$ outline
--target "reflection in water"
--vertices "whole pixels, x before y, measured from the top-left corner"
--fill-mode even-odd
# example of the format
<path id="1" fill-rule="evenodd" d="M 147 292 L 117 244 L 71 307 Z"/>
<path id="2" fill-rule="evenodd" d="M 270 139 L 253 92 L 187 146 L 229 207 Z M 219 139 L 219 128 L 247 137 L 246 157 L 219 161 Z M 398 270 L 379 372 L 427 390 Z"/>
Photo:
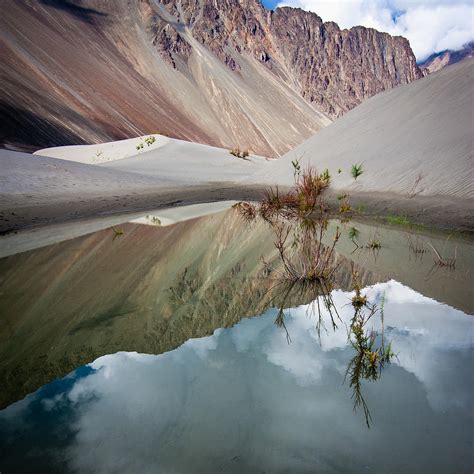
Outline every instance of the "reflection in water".
<path id="1" fill-rule="evenodd" d="M 312 300 L 306 307 L 306 316 L 315 321 L 315 327 L 321 344 L 321 328 L 327 333 L 326 323 L 330 323 L 331 329 L 336 332 L 339 324 L 343 324 L 347 332 L 347 338 L 356 353 L 347 366 L 344 380 L 349 379 L 349 385 L 353 389 L 354 411 L 362 406 L 368 428 L 370 427 L 371 417 L 369 408 L 363 396 L 362 389 L 363 380 L 378 381 L 385 366 L 390 363 L 395 355 L 390 342 L 386 342 L 384 326 L 384 297 L 379 308 L 376 303 L 371 303 L 362 289 L 358 274 L 352 266 L 353 284 L 354 293 L 350 301 L 354 314 L 347 325 L 339 315 L 337 307 L 326 285 L 321 282 L 294 281 L 289 283 L 281 280 L 279 284 L 283 286 L 283 297 L 275 321 L 276 326 L 285 330 L 287 343 L 291 344 L 291 336 L 285 323 L 285 315 L 289 296 L 295 293 L 299 296 L 303 293 L 312 295 Z M 373 324 L 369 330 L 369 324 L 373 323 L 376 316 L 380 317 L 380 332 L 373 330 Z"/>
<path id="2" fill-rule="evenodd" d="M 5 407 L 52 380 L 63 377 L 75 368 L 93 361 L 102 355 L 123 351 L 158 354 L 176 348 L 188 339 L 212 334 L 215 328 L 231 326 L 243 318 L 260 314 L 269 307 L 281 305 L 282 295 L 279 288 L 272 289 L 275 283 L 273 274 L 262 267 L 262 258 L 279 269 L 271 232 L 264 223 L 256 223 L 250 227 L 230 211 L 163 228 L 136 224 L 122 225 L 124 234 L 117 238 L 111 229 L 0 260 L 0 381 L 0 408 Z M 341 259 L 337 279 L 338 287 L 349 289 L 351 285 L 350 266 Z M 291 293 L 286 300 L 285 307 L 298 305 L 313 300 L 316 296 L 304 291 Z M 372 283 L 377 280 L 368 272 L 364 274 L 364 283 Z"/>
<path id="3" fill-rule="evenodd" d="M 307 317 L 307 304 L 285 312 L 285 323 L 292 339 L 289 345 L 284 332 L 273 325 L 278 310 L 268 310 L 262 317 L 243 320 L 232 328 L 216 330 L 212 336 L 189 340 L 176 350 L 157 356 L 122 352 L 104 357 L 14 404 L 0 413 L 3 465 L 6 473 L 33 464 L 44 469 L 78 472 L 441 472 L 471 472 L 470 448 L 472 420 L 471 373 L 473 324 L 469 316 L 425 297 L 394 281 L 366 288 L 362 293 L 380 308 L 383 300 L 384 318 L 371 317 L 371 329 L 380 334 L 383 328 L 398 353 L 377 383 L 367 383 L 364 396 L 374 419 L 370 431 L 365 426 L 363 413 L 353 415 L 350 386 L 341 383 L 354 356 L 354 348 L 347 338 L 347 329 L 355 317 L 352 302 L 355 292 L 334 291 L 332 296 L 342 322 L 335 330 L 317 332 L 314 319 Z M 323 317 L 327 317 L 327 310 L 322 306 Z"/>
<path id="4" fill-rule="evenodd" d="M 120 236 L 111 229 L 45 248 L 0 260 L 0 405 L 7 408 L 0 412 L 0 472 L 28 471 L 33 464 L 36 472 L 283 472 L 470 472 L 469 444 L 472 440 L 472 319 L 461 312 L 427 298 L 393 280 L 362 288 L 382 279 L 333 252 L 327 255 L 301 234 L 300 255 L 322 256 L 322 266 L 305 266 L 305 262 L 288 268 L 304 278 L 280 279 L 288 253 L 275 248 L 273 235 L 264 223 L 245 224 L 232 211 L 163 228 L 126 223 Z M 464 305 L 466 282 L 457 280 L 471 260 L 462 258 L 451 279 L 442 271 L 431 282 L 412 280 L 444 297 L 453 287 Z M 393 249 L 390 235 L 360 224 L 359 240 L 380 232 L 383 244 L 377 263 L 400 261 L 408 280 L 422 264 L 410 268 Z M 471 243 L 467 243 L 459 252 L 467 256 Z M 330 269 L 330 278 L 320 278 L 323 269 Z M 280 239 L 290 250 L 292 242 Z"/>
<path id="5" fill-rule="evenodd" d="M 356 353 L 349 363 L 346 372 L 346 378 L 349 378 L 350 385 L 353 389 L 354 410 L 362 406 L 368 428 L 370 427 L 371 417 L 369 408 L 362 394 L 362 380 L 376 381 L 380 378 L 382 371 L 387 364 L 389 364 L 394 356 L 390 342 L 386 345 L 385 341 L 384 326 L 384 298 L 383 296 L 380 309 L 374 304 L 370 304 L 366 297 L 362 292 L 359 284 L 356 284 L 354 289 L 355 293 L 351 301 L 354 311 L 354 315 L 350 323 L 349 330 L 349 337 L 351 344 Z M 368 325 L 374 316 L 380 314 L 381 330 L 379 334 L 372 330 L 368 330 Z M 377 336 L 380 336 L 380 345 L 376 344 Z"/>

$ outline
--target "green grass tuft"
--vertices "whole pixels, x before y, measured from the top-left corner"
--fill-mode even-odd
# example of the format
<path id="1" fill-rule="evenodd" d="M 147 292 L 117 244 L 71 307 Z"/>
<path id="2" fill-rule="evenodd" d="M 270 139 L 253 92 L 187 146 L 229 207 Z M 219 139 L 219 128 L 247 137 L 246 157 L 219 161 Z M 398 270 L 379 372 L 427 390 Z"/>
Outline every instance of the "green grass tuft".
<path id="1" fill-rule="evenodd" d="M 356 180 L 361 174 L 363 174 L 362 164 L 353 164 L 351 168 L 351 173 L 352 177 Z"/>
<path id="2" fill-rule="evenodd" d="M 386 218 L 387 223 L 395 225 L 410 225 L 413 223 L 404 215 L 388 215 Z"/>

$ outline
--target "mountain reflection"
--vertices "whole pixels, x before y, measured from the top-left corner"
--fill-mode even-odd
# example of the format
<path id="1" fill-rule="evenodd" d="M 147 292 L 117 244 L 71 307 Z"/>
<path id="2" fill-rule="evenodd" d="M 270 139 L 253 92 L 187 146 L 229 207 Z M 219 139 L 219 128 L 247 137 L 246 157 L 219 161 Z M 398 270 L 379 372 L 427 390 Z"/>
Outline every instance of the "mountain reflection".
<path id="1" fill-rule="evenodd" d="M 363 391 L 374 421 L 369 431 L 365 425 L 363 412 L 352 413 L 351 387 L 342 381 L 355 352 L 346 332 L 354 317 L 353 292 L 334 290 L 331 297 L 339 309 L 340 325 L 318 334 L 314 318 L 308 317 L 308 304 L 284 311 L 285 323 L 292 339 L 288 345 L 285 333 L 274 324 L 278 309 L 268 309 L 262 317 L 242 320 L 232 328 L 217 329 L 212 336 L 189 340 L 176 350 L 159 355 L 122 352 L 101 357 L 84 369 L 73 372 L 60 383 L 50 384 L 0 413 L 5 468 L 21 466 L 24 461 L 54 465 L 58 471 L 90 472 L 303 472 L 317 469 L 323 472 L 359 471 L 380 472 L 381 465 L 386 472 L 454 472 L 470 472 L 469 432 L 472 425 L 471 372 L 473 324 L 470 316 L 423 296 L 393 280 L 363 289 L 363 294 L 380 308 L 383 300 L 385 335 L 399 353 L 376 384 L 367 383 Z M 371 318 L 371 330 L 382 333 L 382 318 Z M 328 318 L 327 309 L 322 307 L 322 318 Z M 21 429 L 27 423 L 28 435 Z M 411 471 L 406 469 L 408 458 Z"/>
<path id="2" fill-rule="evenodd" d="M 255 223 L 250 226 L 229 211 L 163 228 L 136 224 L 126 224 L 120 227 L 124 233 L 118 239 L 112 229 L 107 230 L 0 260 L 0 377 L 3 382 L 0 391 L 0 407 L 6 406 L 54 379 L 63 377 L 77 367 L 89 363 L 103 355 L 123 351 L 157 354 L 175 349 L 189 339 L 210 335 L 216 328 L 232 326 L 243 318 L 259 315 L 272 306 L 295 306 L 314 300 L 312 291 L 293 291 L 285 296 L 275 284 L 273 276 L 261 261 L 279 266 L 272 231 L 263 223 Z M 337 287 L 350 289 L 352 279 L 349 260 L 340 259 L 336 280 Z M 363 274 L 365 284 L 377 281 L 371 272 Z"/>

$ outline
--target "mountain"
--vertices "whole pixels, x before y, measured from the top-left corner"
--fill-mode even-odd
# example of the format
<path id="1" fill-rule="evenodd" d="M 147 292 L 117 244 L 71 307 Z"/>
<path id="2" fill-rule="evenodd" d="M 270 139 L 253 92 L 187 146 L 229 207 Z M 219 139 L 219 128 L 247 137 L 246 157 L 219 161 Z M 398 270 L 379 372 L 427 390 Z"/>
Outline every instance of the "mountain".
<path id="1" fill-rule="evenodd" d="M 341 31 L 335 23 L 324 23 L 317 15 L 298 9 L 284 8 L 268 11 L 256 0 L 223 0 L 215 3 L 195 0 L 82 0 L 4 0 L 0 22 L 0 76 L 3 80 L 0 95 L 0 147 L 29 151 L 55 145 L 93 143 L 159 132 L 178 138 L 228 148 L 238 146 L 266 156 L 281 155 L 372 95 L 400 84 L 406 84 L 422 76 L 407 40 L 361 27 Z"/>
<path id="2" fill-rule="evenodd" d="M 474 57 L 474 42 L 470 42 L 461 49 L 456 51 L 450 50 L 445 50 L 441 52 L 435 53 L 430 56 L 423 62 L 419 66 L 425 76 L 426 75 L 435 72 L 449 65 L 451 65 L 461 61 L 464 59 Z"/>

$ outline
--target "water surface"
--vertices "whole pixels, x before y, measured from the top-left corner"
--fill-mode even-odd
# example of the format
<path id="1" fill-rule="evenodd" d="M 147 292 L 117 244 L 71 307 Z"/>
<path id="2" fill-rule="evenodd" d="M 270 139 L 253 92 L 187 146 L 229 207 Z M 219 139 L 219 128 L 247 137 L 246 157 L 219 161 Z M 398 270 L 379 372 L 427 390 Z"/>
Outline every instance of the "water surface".
<path id="1" fill-rule="evenodd" d="M 117 237 L 111 229 L 0 260 L 0 351 L 1 355 L 0 472 L 204 472 L 430 472 L 455 473 L 472 472 L 473 410 L 472 396 L 473 318 L 464 312 L 467 299 L 442 282 L 455 281 L 465 268 L 462 263 L 453 273 L 441 269 L 427 279 L 399 273 L 398 278 L 412 278 L 418 291 L 390 278 L 384 265 L 360 272 L 360 277 L 370 302 L 383 306 L 384 328 L 378 314 L 368 328 L 380 342 L 381 334 L 396 354 L 374 380 L 361 379 L 358 388 L 345 376 L 356 353 L 347 335 L 354 309 L 351 304 L 353 279 L 346 261 L 341 258 L 336 290 L 331 293 L 340 318 L 334 331 L 326 308 L 321 304 L 323 328 L 318 332 L 315 293 L 282 291 L 260 260 L 273 261 L 276 257 L 272 236 L 264 225 L 248 226 L 227 212 L 163 228 L 133 224 L 123 225 L 124 235 Z M 400 259 L 399 240 L 386 238 L 378 261 Z M 369 415 L 353 403 L 359 395 L 368 406 Z M 275 324 L 280 308 L 284 308 L 285 329 Z M 462 301 L 455 310 L 456 297 Z"/>

